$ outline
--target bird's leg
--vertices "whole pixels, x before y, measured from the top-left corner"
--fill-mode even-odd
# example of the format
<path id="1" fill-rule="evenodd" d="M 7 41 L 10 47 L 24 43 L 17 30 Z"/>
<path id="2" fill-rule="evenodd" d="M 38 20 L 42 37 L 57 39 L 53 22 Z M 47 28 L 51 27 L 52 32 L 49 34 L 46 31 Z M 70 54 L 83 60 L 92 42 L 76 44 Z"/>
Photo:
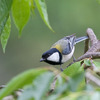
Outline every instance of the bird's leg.
<path id="1" fill-rule="evenodd" d="M 73 62 L 76 62 L 76 59 L 73 54 L 72 58 L 73 56 Z"/>
<path id="2" fill-rule="evenodd" d="M 61 64 L 60 67 L 60 69 L 63 73 L 63 69 Z"/>
<path id="3" fill-rule="evenodd" d="M 73 62 L 70 63 L 67 67 L 71 66 L 72 64 L 76 62 L 76 59 L 73 54 L 72 58 L 73 56 Z"/>

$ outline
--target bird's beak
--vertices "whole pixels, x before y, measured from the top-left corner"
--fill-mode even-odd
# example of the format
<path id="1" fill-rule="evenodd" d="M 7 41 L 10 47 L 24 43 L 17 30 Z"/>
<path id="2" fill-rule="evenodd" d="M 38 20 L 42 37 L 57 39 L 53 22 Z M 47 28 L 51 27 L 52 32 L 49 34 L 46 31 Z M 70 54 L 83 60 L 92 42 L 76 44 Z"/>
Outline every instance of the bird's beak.
<path id="1" fill-rule="evenodd" d="M 41 58 L 40 61 L 41 62 L 45 60 L 46 59 Z"/>

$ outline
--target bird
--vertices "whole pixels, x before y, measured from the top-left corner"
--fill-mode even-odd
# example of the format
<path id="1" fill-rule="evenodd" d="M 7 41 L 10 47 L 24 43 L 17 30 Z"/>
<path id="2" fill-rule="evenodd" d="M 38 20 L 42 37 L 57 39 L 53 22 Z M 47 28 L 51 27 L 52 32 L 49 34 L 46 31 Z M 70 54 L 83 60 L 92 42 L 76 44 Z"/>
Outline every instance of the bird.
<path id="1" fill-rule="evenodd" d="M 80 42 L 85 40 L 88 39 L 88 36 L 84 36 L 76 38 L 75 34 L 71 34 L 73 35 L 66 36 L 59 40 L 51 46 L 51 48 L 42 54 L 42 56 L 40 60 L 40 62 L 44 62 L 43 61 L 49 64 L 54 65 L 60 65 L 60 70 L 63 71 L 62 64 L 63 64 L 69 60 L 73 57 L 73 61 L 75 61 L 75 57 L 73 56 L 75 49 L 75 45 Z"/>

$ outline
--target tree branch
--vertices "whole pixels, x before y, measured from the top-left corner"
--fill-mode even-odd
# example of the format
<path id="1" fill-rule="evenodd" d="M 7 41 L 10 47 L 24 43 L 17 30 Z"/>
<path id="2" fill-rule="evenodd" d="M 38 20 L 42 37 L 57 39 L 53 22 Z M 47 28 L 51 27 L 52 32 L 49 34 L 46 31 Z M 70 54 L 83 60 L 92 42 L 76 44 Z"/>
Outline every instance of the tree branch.
<path id="1" fill-rule="evenodd" d="M 77 59 L 76 62 L 84 59 L 87 58 L 95 59 L 100 58 L 100 52 L 89 52 L 87 53 L 86 53 Z"/>
<path id="2" fill-rule="evenodd" d="M 87 80 L 87 83 L 91 82 L 96 84 L 96 85 L 100 87 L 100 78 L 94 73 L 90 70 L 88 69 L 86 72 L 85 76 Z"/>
<path id="3" fill-rule="evenodd" d="M 86 40 L 85 43 L 84 54 L 78 58 L 75 62 L 71 62 L 67 67 L 71 65 L 76 62 L 80 61 L 86 58 L 97 59 L 99 58 L 100 60 L 100 40 L 97 40 L 97 38 L 95 34 L 91 28 L 88 28 L 86 32 L 88 37 L 90 38 Z M 90 42 L 90 43 L 89 44 L 89 42 Z M 90 44 L 92 45 L 89 45 Z M 90 46 L 90 47 L 89 48 L 89 46 Z"/>
<path id="4" fill-rule="evenodd" d="M 90 28 L 89 27 L 86 31 L 86 32 L 89 37 L 89 38 L 91 45 L 95 45 L 93 44 L 97 43 L 97 41 L 98 41 L 96 36 L 92 29 Z"/>
<path id="5" fill-rule="evenodd" d="M 76 60 L 76 62 L 84 59 L 87 58 L 97 59 L 100 58 L 100 40 L 97 40 L 97 38 L 95 34 L 91 28 L 88 28 L 87 31 L 86 31 L 89 38 L 89 40 L 86 40 L 85 43 L 85 48 L 84 52 L 85 54 L 80 57 Z M 89 49 L 89 42 L 90 41 L 91 46 Z"/>

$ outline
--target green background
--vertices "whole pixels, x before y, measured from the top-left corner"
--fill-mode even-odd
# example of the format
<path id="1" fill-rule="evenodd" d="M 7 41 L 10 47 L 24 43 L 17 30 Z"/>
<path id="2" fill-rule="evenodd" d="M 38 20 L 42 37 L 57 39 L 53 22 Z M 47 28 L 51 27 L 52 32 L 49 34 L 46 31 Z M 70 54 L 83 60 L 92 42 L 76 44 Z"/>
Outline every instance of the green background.
<path id="1" fill-rule="evenodd" d="M 46 0 L 48 14 L 50 23 L 55 32 L 54 34 L 46 25 L 45 25 L 40 16 L 37 10 L 38 9 L 35 9 L 35 13 L 34 15 L 30 17 L 30 19 L 28 23 L 23 30 L 21 38 L 18 38 L 18 31 L 15 26 L 13 22 L 12 23 L 11 35 L 8 42 L 5 55 L 3 54 L 1 46 L 0 47 L 0 85 L 2 84 L 6 84 L 6 82 L 19 73 L 25 70 L 32 68 L 47 66 L 51 66 L 45 63 L 40 63 L 39 61 L 41 57 L 42 53 L 49 49 L 52 45 L 54 43 L 61 38 L 67 35 L 72 35 L 70 34 L 76 33 L 76 35 L 77 37 L 86 35 L 86 30 L 88 27 L 92 28 L 99 39 L 100 39 L 100 4 L 96 1 L 98 0 Z M 74 54 L 76 58 L 83 54 L 84 50 L 84 42 L 77 44 L 76 47 L 75 54 Z M 63 65 L 64 68 L 70 61 Z M 55 67 L 59 68 L 59 66 L 57 66 Z"/>

